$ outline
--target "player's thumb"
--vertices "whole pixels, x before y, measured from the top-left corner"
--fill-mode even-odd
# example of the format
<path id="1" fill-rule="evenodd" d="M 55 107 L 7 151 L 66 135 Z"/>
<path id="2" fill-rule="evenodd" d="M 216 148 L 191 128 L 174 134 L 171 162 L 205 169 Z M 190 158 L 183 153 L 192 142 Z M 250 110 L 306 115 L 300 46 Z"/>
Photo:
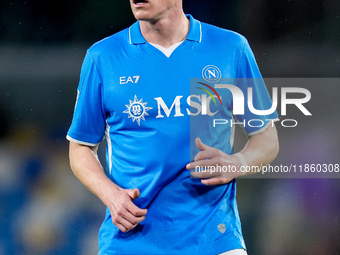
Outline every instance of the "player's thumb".
<path id="1" fill-rule="evenodd" d="M 136 189 L 129 189 L 128 188 L 127 193 L 131 198 L 133 200 L 139 197 L 140 196 L 140 192 L 138 188 L 134 188 Z"/>
<path id="2" fill-rule="evenodd" d="M 206 150 L 210 147 L 209 146 L 204 144 L 198 136 L 195 141 L 197 148 L 201 151 Z"/>

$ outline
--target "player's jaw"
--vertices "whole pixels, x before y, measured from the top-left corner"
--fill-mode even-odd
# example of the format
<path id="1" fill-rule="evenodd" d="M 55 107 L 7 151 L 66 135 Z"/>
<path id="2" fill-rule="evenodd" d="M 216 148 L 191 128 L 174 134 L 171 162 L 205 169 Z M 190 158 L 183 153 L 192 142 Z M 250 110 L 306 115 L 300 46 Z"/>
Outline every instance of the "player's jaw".
<path id="1" fill-rule="evenodd" d="M 153 18 L 154 7 L 152 1 L 148 0 L 130 0 L 130 3 L 133 14 L 137 20 L 149 20 Z"/>
<path id="2" fill-rule="evenodd" d="M 150 23 L 155 23 L 163 18 L 168 16 L 171 15 L 170 13 L 176 12 L 176 8 L 181 10 L 181 1 L 183 0 L 130 0 L 132 11 L 134 15 L 137 20 L 142 20 L 152 22 Z"/>

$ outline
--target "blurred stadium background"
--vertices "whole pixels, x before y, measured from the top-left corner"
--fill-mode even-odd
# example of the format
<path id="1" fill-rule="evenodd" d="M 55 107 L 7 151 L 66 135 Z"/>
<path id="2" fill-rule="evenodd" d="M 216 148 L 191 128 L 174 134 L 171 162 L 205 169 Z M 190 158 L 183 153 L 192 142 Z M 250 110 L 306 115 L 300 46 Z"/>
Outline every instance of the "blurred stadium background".
<path id="1" fill-rule="evenodd" d="M 67 0 L 51 1 L 29 0 L 1 0 L 0 5 L 0 255 L 43 254 L 49 255 L 64 254 L 88 255 L 97 253 L 97 239 L 98 229 L 104 216 L 104 207 L 99 200 L 84 188 L 71 172 L 68 163 L 68 143 L 64 138 L 72 117 L 80 68 L 86 49 L 93 43 L 117 31 L 129 26 L 134 20 L 127 0 Z M 289 77 L 338 78 L 340 73 L 340 2 L 335 0 L 246 0 L 230 1 L 184 0 L 185 11 L 200 20 L 239 32 L 247 37 L 252 47 L 264 77 L 285 78 Z M 243 179 L 238 181 L 238 199 L 244 234 L 250 255 L 331 255 L 340 254 L 340 179 Z M 321 86 L 313 90 L 310 108 L 319 115 L 307 120 L 296 129 L 279 128 L 281 147 L 281 152 L 275 164 L 310 163 L 339 163 L 340 139 L 338 130 L 340 85 L 327 88 Z"/>

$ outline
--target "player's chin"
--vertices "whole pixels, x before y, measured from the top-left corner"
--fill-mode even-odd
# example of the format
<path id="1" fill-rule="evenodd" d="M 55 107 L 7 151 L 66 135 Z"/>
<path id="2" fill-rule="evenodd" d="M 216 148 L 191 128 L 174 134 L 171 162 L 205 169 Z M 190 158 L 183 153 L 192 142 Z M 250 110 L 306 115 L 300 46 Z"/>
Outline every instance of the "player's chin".
<path id="1" fill-rule="evenodd" d="M 136 20 L 144 20 L 146 21 L 150 19 L 150 15 L 148 15 L 148 13 L 146 11 L 138 9 L 134 9 L 133 7 L 132 11 L 134 16 Z"/>

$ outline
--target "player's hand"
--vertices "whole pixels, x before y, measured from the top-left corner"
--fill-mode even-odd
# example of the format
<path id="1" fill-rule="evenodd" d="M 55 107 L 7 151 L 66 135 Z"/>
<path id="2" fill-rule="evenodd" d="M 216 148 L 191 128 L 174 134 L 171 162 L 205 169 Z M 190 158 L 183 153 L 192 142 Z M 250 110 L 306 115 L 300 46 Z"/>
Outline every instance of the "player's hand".
<path id="1" fill-rule="evenodd" d="M 126 232 L 136 227 L 140 222 L 144 220 L 148 209 L 141 209 L 134 204 L 132 201 L 140 196 L 140 191 L 136 188 L 134 189 L 121 189 L 114 194 L 112 200 L 108 206 L 110 210 L 111 215 L 113 224 L 117 226 L 122 232 Z"/>
<path id="2" fill-rule="evenodd" d="M 216 185 L 229 183 L 231 181 L 235 178 L 242 175 L 240 168 L 242 163 L 240 161 L 236 156 L 226 154 L 220 150 L 209 146 L 204 144 L 200 139 L 201 138 L 196 138 L 196 146 L 200 151 L 195 157 L 193 162 L 189 163 L 186 167 L 190 170 L 194 170 L 190 172 L 192 178 L 200 178 L 202 183 L 208 185 Z M 195 170 L 201 167 L 204 171 Z"/>

